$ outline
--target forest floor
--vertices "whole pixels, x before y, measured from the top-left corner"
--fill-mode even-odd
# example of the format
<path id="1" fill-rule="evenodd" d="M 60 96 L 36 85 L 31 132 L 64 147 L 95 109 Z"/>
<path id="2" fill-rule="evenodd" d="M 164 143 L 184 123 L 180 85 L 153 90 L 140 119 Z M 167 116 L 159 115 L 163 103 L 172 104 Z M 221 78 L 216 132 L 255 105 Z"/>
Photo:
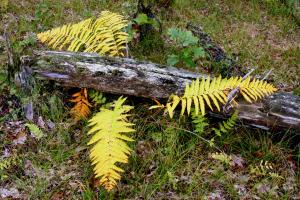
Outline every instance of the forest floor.
<path id="1" fill-rule="evenodd" d="M 63 88 L 48 82 L 37 81 L 30 97 L 17 86 L 6 81 L 5 66 L 7 61 L 3 38 L 0 38 L 0 199 L 153 199 L 300 199 L 300 175 L 299 170 L 300 158 L 299 131 L 269 132 L 236 126 L 232 131 L 216 138 L 214 148 L 201 139 L 189 133 L 194 128 L 189 118 L 170 119 L 160 113 L 148 110 L 149 102 L 141 103 L 132 98 L 127 101 L 136 107 L 131 117 L 137 131 L 131 136 L 136 140 L 129 145 L 134 150 L 128 164 L 121 165 L 124 170 L 121 180 L 112 192 L 106 192 L 93 177 L 93 170 L 89 160 L 87 125 L 87 121 L 83 120 L 74 124 L 68 113 L 72 105 L 69 101 L 74 89 Z M 246 72 L 256 66 L 256 75 L 272 69 L 272 73 L 269 77 L 279 89 L 300 95 L 300 28 L 287 7 L 277 0 L 262 1 L 256 0 L 217 0 L 213 1 L 197 0 L 175 0 L 173 5 L 169 8 L 154 7 L 154 12 L 162 24 L 163 32 L 158 37 L 136 43 L 131 50 L 132 57 L 142 60 L 147 60 L 166 65 L 168 56 L 175 51 L 168 39 L 167 30 L 172 27 L 184 29 L 188 21 L 200 25 L 227 54 L 238 63 L 242 71 Z M 62 0 L 11 0 L 6 7 L 4 0 L 0 7 L 0 33 L 2 34 L 7 25 L 16 54 L 22 55 L 31 54 L 33 49 L 46 48 L 36 41 L 35 34 L 64 24 L 78 22 L 89 17 L 96 16 L 104 9 L 121 14 L 130 20 L 136 11 L 137 5 L 136 1 Z M 22 107 L 30 101 L 33 102 L 35 121 L 42 131 L 41 138 L 29 133 L 25 123 L 31 123 L 26 120 Z M 207 139 L 211 138 L 212 130 L 218 122 L 207 118 L 209 125 L 201 136 Z M 207 61 L 200 61 L 196 70 L 207 73 L 214 73 Z M 225 157 L 217 159 L 212 155 L 220 150 L 225 152 Z M 113 95 L 105 94 L 107 101 L 117 98 Z"/>

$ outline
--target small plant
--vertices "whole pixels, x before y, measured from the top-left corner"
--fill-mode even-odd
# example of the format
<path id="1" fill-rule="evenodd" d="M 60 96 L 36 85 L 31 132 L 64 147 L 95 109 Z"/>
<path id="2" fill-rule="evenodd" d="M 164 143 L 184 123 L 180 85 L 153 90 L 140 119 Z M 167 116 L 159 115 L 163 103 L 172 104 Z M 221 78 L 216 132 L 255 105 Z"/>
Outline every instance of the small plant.
<path id="1" fill-rule="evenodd" d="M 205 129 L 209 124 L 208 122 L 207 124 L 207 120 L 205 116 L 201 115 L 196 115 L 194 111 L 192 114 L 192 117 L 193 121 L 192 121 L 195 127 L 194 132 L 200 134 L 198 135 L 202 135 L 204 133 Z"/>
<path id="2" fill-rule="evenodd" d="M 225 164 L 226 165 L 230 165 L 231 161 L 232 161 L 232 157 L 231 156 L 226 154 L 227 153 L 222 152 L 220 153 L 212 153 L 210 156 L 215 160 L 221 161 L 220 162 Z"/>
<path id="3" fill-rule="evenodd" d="M 13 166 L 13 165 L 17 165 L 19 162 L 18 157 L 15 155 L 13 155 L 9 157 L 3 157 L 1 158 L 0 156 L 0 180 L 2 180 L 2 181 L 8 178 L 8 174 L 4 171 L 6 170 Z"/>
<path id="4" fill-rule="evenodd" d="M 146 14 L 142 13 L 140 15 L 139 13 L 135 19 L 133 19 L 133 22 L 137 24 L 138 25 L 143 25 L 147 24 L 157 27 L 159 26 L 158 22 L 154 19 L 153 18 L 149 18 Z"/>
<path id="5" fill-rule="evenodd" d="M 207 55 L 206 54 L 203 48 L 198 45 L 198 38 L 194 36 L 193 35 L 191 31 L 183 31 L 179 29 L 175 28 L 170 28 L 168 31 L 168 36 L 169 34 L 171 40 L 174 41 L 179 52 L 178 54 L 172 54 L 168 56 L 167 63 L 172 66 L 177 64 L 181 62 L 185 64 L 190 67 L 196 67 L 195 61 L 196 62 L 199 58 L 203 58 Z"/>
<path id="6" fill-rule="evenodd" d="M 213 128 L 213 130 L 217 136 L 221 136 L 223 132 L 224 133 L 227 133 L 235 127 L 236 123 L 236 122 L 238 118 L 237 112 L 233 113 L 229 119 L 220 123 L 219 124 L 219 128 L 217 129 L 218 128 Z"/>
<path id="7" fill-rule="evenodd" d="M 39 31 L 43 31 L 50 25 L 53 14 L 54 16 L 53 12 L 51 12 L 50 4 L 48 2 L 44 1 L 40 1 L 37 5 L 36 3 L 34 18 L 34 20 L 33 22 Z"/>
<path id="8" fill-rule="evenodd" d="M 267 161 L 265 161 L 261 160 L 259 165 L 250 165 L 250 174 L 252 174 L 256 176 L 260 176 L 264 177 L 267 176 L 272 179 L 278 181 L 285 179 L 281 175 L 274 171 L 273 164 Z"/>
<path id="9" fill-rule="evenodd" d="M 35 45 L 37 41 L 37 39 L 35 35 L 31 35 L 31 34 L 29 35 L 22 40 L 15 43 L 14 46 L 14 50 L 19 53 L 21 53 L 26 47 Z"/>
<path id="10" fill-rule="evenodd" d="M 30 132 L 33 136 L 34 137 L 38 140 L 40 140 L 44 135 L 44 134 L 37 125 L 30 123 L 26 123 L 25 126 L 28 127 L 28 128 Z"/>
<path id="11" fill-rule="evenodd" d="M 103 93 L 92 89 L 89 89 L 88 94 L 89 97 L 94 106 L 97 106 L 102 105 L 106 103 L 106 98 Z"/>
<path id="12" fill-rule="evenodd" d="M 90 107 L 92 107 L 88 100 L 87 89 L 85 88 L 83 89 L 82 89 L 78 92 L 72 95 L 73 99 L 69 100 L 74 103 L 75 103 L 75 106 L 70 110 L 71 114 L 73 117 L 75 121 L 79 121 L 79 120 L 87 118 L 90 113 Z"/>

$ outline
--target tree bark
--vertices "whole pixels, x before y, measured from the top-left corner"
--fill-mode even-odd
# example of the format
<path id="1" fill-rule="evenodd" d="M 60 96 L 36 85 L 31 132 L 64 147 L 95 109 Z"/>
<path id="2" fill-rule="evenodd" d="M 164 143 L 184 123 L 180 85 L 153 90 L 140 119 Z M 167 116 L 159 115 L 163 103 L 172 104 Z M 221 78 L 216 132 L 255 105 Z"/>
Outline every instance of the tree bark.
<path id="1" fill-rule="evenodd" d="M 199 38 L 199 45 L 203 47 L 205 51 L 206 52 L 207 52 L 211 61 L 215 63 L 218 67 L 220 72 L 224 77 L 227 76 L 239 75 L 241 76 L 245 75 L 241 72 L 240 68 L 234 60 L 228 56 L 224 50 L 217 44 L 213 41 L 213 40 L 203 29 L 200 25 L 193 25 L 192 23 L 188 23 L 186 27 L 186 28 L 192 32 L 195 37 Z"/>
<path id="2" fill-rule="evenodd" d="M 65 86 L 93 88 L 103 92 L 124 95 L 130 95 L 140 97 L 160 99 L 167 99 L 171 94 L 175 94 L 179 95 L 183 93 L 185 84 L 196 78 L 206 78 L 206 75 L 175 68 L 174 67 L 164 66 L 148 62 L 141 62 L 133 59 L 121 58 L 100 57 L 96 54 L 49 51 L 38 51 L 32 56 L 25 56 L 21 57 L 22 65 L 26 72 L 34 73 L 37 78 L 53 80 Z M 266 98 L 259 102 L 251 104 L 241 101 L 237 108 L 241 122 L 245 124 L 268 130 L 271 129 L 293 129 L 300 130 L 300 97 L 292 95 L 288 93 L 277 93 Z M 223 113 L 212 112 L 211 114 L 217 116 L 224 116 Z"/>

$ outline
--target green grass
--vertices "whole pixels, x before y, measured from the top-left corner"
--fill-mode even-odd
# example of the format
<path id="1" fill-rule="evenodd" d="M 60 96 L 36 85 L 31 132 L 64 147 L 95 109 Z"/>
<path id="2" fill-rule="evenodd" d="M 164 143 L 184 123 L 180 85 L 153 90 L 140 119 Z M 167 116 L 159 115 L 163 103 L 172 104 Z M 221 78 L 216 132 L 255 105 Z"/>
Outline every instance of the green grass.
<path id="1" fill-rule="evenodd" d="M 37 82 L 29 95 L 11 84 L 3 83 L 0 88 L 0 98 L 9 97 L 9 112 L 0 118 L 0 152 L 9 147 L 16 154 L 20 162 L 2 171 L 9 176 L 0 183 L 0 188 L 16 187 L 24 199 L 50 199 L 58 196 L 63 199 L 202 199 L 222 193 L 225 199 L 238 199 L 247 194 L 239 195 L 236 186 L 245 187 L 250 195 L 256 195 L 265 199 L 277 199 L 276 194 L 281 194 L 281 200 L 296 195 L 300 188 L 295 186 L 299 181 L 299 176 L 293 174 L 289 164 L 290 155 L 297 154 L 299 159 L 299 146 L 289 150 L 291 142 L 288 136 L 281 140 L 276 139 L 273 133 L 240 128 L 216 138 L 215 145 L 229 155 L 239 155 L 245 162 L 242 168 L 234 168 L 212 159 L 209 154 L 219 151 L 185 130 L 194 131 L 190 119 L 184 118 L 171 120 L 156 111 L 147 111 L 148 103 L 136 104 L 135 111 L 131 117 L 137 131 L 134 135 L 135 141 L 130 145 L 134 150 L 128 164 L 121 167 L 125 170 L 122 180 L 110 195 L 95 183 L 86 145 L 88 139 L 86 121 L 74 125 L 69 118 L 68 110 L 71 105 L 68 101 L 69 91 L 46 82 Z M 132 55 L 136 58 L 165 64 L 169 53 L 174 52 L 174 47 L 168 43 L 166 31 L 169 27 L 185 28 L 187 21 L 201 25 L 204 29 L 245 71 L 254 66 L 258 67 L 257 74 L 273 68 L 273 77 L 275 84 L 286 83 L 284 89 L 291 90 L 295 87 L 295 92 L 299 91 L 300 57 L 299 43 L 300 39 L 299 29 L 289 9 L 277 1 L 218 0 L 213 3 L 202 0 L 176 0 L 170 10 L 160 9 L 157 15 L 163 26 L 163 35 L 156 32 L 132 47 Z M 11 0 L 6 9 L 1 7 L 0 22 L 0 33 L 8 22 L 14 48 L 20 54 L 30 54 L 33 49 L 45 48 L 36 42 L 34 34 L 64 24 L 73 23 L 98 14 L 104 9 L 120 13 L 129 18 L 136 10 L 136 1 L 124 1 L 74 0 L 65 1 L 51 0 L 37 0 L 23 1 Z M 39 141 L 31 137 L 27 131 L 11 125 L 7 122 L 24 120 L 21 106 L 29 102 L 33 102 L 35 115 L 43 117 L 44 121 L 49 120 L 55 124 L 54 129 L 47 128 L 43 131 L 46 136 Z M 250 173 L 250 165 L 257 166 L 262 160 L 272 162 L 274 166 L 274 171 L 286 178 L 278 183 L 266 176 L 257 177 Z M 13 146 L 13 141 L 19 132 L 14 130 L 27 133 L 27 141 L 22 145 Z M 269 192 L 260 193 L 258 189 L 262 183 L 271 188 Z M 0 65 L 3 72 L 6 59 L 4 52 L 0 56 Z M 212 136 L 210 126 L 202 136 L 209 140 Z M 294 133 L 281 133 L 289 136 Z M 1 84 L 4 79 L 1 73 Z M 213 125 L 217 122 L 209 121 Z"/>

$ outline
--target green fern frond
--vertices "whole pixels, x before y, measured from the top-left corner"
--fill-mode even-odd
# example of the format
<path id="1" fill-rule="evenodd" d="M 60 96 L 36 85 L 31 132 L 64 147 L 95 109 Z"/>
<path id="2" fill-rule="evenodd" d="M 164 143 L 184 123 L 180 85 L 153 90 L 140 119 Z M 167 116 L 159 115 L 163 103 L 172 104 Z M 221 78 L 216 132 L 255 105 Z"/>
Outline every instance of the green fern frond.
<path id="1" fill-rule="evenodd" d="M 44 136 L 44 134 L 40 128 L 36 125 L 32 123 L 26 123 L 25 126 L 28 127 L 29 130 L 32 135 L 39 140 L 40 139 Z"/>
<path id="2" fill-rule="evenodd" d="M 20 160 L 18 159 L 17 155 L 13 154 L 12 156 L 4 158 L 3 157 L 1 158 L 0 156 L 0 180 L 4 180 L 4 179 L 8 178 L 8 173 L 4 172 L 13 166 L 14 165 L 15 165 L 19 164 Z"/>
<path id="3" fill-rule="evenodd" d="M 193 121 L 192 121 L 195 127 L 194 132 L 199 134 L 200 135 L 204 133 L 205 129 L 209 124 L 208 125 L 207 120 L 205 116 L 200 115 L 196 115 L 194 111 L 192 114 L 192 117 Z"/>
<path id="4" fill-rule="evenodd" d="M 212 111 L 215 106 L 219 112 L 221 103 L 224 105 L 227 101 L 229 91 L 230 91 L 236 88 L 239 88 L 243 96 L 247 101 L 252 102 L 252 100 L 256 100 L 272 93 L 278 90 L 270 84 L 264 81 L 255 79 L 251 81 L 250 77 L 244 80 L 242 77 L 232 77 L 228 79 L 226 78 L 222 79 L 221 75 L 217 78 L 213 78 L 211 82 L 210 77 L 201 80 L 197 79 L 190 84 L 186 84 L 184 95 L 180 97 L 176 95 L 171 95 L 169 102 L 166 106 L 166 110 L 172 119 L 174 112 L 175 108 L 181 103 L 181 116 L 187 111 L 189 116 L 193 103 L 194 105 L 196 115 L 198 115 L 200 111 L 203 116 L 206 112 L 205 106 L 207 105 Z"/>
<path id="5" fill-rule="evenodd" d="M 236 123 L 236 122 L 238 118 L 237 112 L 236 112 L 232 114 L 230 118 L 227 119 L 227 120 L 220 123 L 219 124 L 219 128 L 217 129 L 218 128 L 213 128 L 214 131 L 216 135 L 221 136 L 223 132 L 224 133 L 227 133 L 235 127 Z"/>
<path id="6" fill-rule="evenodd" d="M 121 97 L 114 103 L 114 109 L 110 110 L 105 108 L 101 108 L 100 112 L 97 113 L 93 118 L 89 120 L 89 126 L 93 126 L 92 127 L 87 134 L 94 134 L 88 143 L 88 145 L 93 145 L 90 152 L 90 158 L 94 166 L 95 178 L 100 177 L 100 184 L 104 186 L 108 191 L 112 190 L 116 185 L 118 179 L 119 181 L 121 177 L 119 173 L 124 171 L 122 169 L 116 166 L 116 162 L 124 163 L 128 163 L 128 155 L 130 155 L 131 150 L 125 142 L 126 141 L 132 141 L 134 140 L 124 134 L 126 134 L 136 131 L 131 128 L 134 124 L 128 123 L 126 118 L 130 115 L 126 114 L 134 107 L 123 105 L 126 99 Z"/>
<path id="7" fill-rule="evenodd" d="M 102 11 L 98 19 L 92 18 L 82 21 L 76 24 L 70 24 L 40 33 L 37 36 L 39 40 L 43 43 L 45 43 L 54 49 L 60 50 L 65 49 L 69 51 L 74 51 L 95 52 L 101 55 L 118 56 L 123 56 L 122 49 L 125 49 L 125 46 L 128 36 L 126 32 L 122 31 L 127 25 L 127 21 L 125 20 L 123 16 L 107 11 Z"/>
<path id="8" fill-rule="evenodd" d="M 213 153 L 209 156 L 212 156 L 210 157 L 216 160 L 218 160 L 223 163 L 227 165 L 229 165 L 231 163 L 232 159 L 233 158 L 229 155 L 223 152 L 219 153 Z"/>
<path id="9" fill-rule="evenodd" d="M 88 91 L 89 97 L 95 106 L 104 104 L 106 102 L 106 98 L 102 92 L 97 91 L 93 89 L 89 89 L 89 93 Z"/>

